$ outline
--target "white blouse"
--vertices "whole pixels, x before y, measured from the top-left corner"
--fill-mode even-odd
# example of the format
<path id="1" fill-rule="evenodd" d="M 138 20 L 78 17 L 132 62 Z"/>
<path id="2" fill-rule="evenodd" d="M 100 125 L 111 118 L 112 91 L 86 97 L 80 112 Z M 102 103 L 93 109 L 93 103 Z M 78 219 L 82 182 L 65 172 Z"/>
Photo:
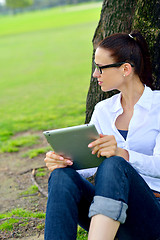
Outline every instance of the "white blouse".
<path id="1" fill-rule="evenodd" d="M 119 147 L 127 150 L 129 154 L 129 162 L 138 172 L 143 178 L 149 186 L 152 189 L 160 192 L 160 91 L 152 91 L 149 87 L 145 86 L 144 92 L 139 100 L 134 107 L 134 112 L 132 118 L 130 122 L 127 136 L 126 141 L 116 128 L 115 123 L 117 118 L 123 111 L 121 104 L 121 93 L 115 95 L 107 99 L 100 102 L 96 105 L 90 122 L 96 126 L 98 132 L 105 135 L 114 135 L 116 139 L 118 146 Z M 78 172 L 85 177 L 91 176 L 95 173 L 97 168 L 93 168 L 91 169 L 79 170 Z"/>

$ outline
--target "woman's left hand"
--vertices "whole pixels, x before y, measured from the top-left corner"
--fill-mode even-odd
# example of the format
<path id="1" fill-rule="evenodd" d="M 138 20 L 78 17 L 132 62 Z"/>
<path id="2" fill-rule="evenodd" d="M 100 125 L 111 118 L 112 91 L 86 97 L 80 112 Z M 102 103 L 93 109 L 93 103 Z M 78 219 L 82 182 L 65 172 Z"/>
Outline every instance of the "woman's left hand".
<path id="1" fill-rule="evenodd" d="M 112 156 L 118 156 L 122 157 L 127 161 L 129 161 L 129 154 L 127 150 L 120 148 L 117 146 L 117 142 L 114 136 L 112 135 L 106 135 L 100 134 L 100 138 L 92 142 L 88 145 L 89 148 L 93 148 L 92 150 L 92 154 L 97 154 L 98 157 L 103 156 L 107 157 L 108 158 Z"/>
<path id="2" fill-rule="evenodd" d="M 112 156 L 119 155 L 119 148 L 117 146 L 117 142 L 114 136 L 112 135 L 104 135 L 100 134 L 100 138 L 92 142 L 88 145 L 89 148 L 93 148 L 92 150 L 92 154 L 96 154 L 96 152 L 98 157 L 102 156 L 106 156 L 107 158 Z"/>

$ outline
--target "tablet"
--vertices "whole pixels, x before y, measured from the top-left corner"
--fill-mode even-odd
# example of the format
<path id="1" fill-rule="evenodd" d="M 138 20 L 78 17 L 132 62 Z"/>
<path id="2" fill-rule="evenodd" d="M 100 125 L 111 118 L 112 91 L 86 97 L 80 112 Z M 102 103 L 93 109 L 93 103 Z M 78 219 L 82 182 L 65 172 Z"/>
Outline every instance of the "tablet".
<path id="1" fill-rule="evenodd" d="M 82 125 L 71 127 L 53 130 L 43 132 L 43 133 L 46 138 L 48 142 L 56 153 L 66 158 L 72 159 L 73 163 L 74 164 L 70 167 L 77 170 L 91 168 L 99 166 L 104 159 L 106 157 L 102 157 L 98 158 L 96 154 L 92 155 L 92 149 L 88 148 L 88 144 L 100 137 L 94 125 L 92 124 L 84 124 L 86 125 Z"/>

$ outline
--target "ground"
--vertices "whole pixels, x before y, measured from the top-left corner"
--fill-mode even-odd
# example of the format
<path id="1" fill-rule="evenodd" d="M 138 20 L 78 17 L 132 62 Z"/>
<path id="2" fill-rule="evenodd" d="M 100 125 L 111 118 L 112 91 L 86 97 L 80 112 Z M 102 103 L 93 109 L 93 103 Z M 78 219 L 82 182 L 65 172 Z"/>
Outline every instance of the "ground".
<path id="1" fill-rule="evenodd" d="M 31 179 L 31 173 L 33 168 L 37 168 L 45 166 L 44 160 L 45 154 L 41 154 L 35 158 L 31 159 L 28 157 L 22 157 L 23 153 L 24 153 L 29 149 L 25 147 L 25 148 L 20 149 L 20 151 L 16 153 L 8 153 L 0 154 L 0 177 L 1 181 L 0 186 L 0 214 L 5 212 L 17 208 L 21 208 L 35 212 L 45 212 L 46 205 L 47 201 L 47 197 L 38 192 L 32 194 L 28 193 L 23 194 L 30 186 L 34 185 Z M 0 239 L 12 239 L 19 238 L 28 240 L 37 239 L 43 239 L 44 223 L 44 219 L 31 219 L 26 226 L 23 226 L 23 221 L 22 224 L 18 223 L 11 232 L 4 232 L 0 231 Z M 41 188 L 47 191 L 47 183 L 50 172 L 45 168 L 46 176 L 36 177 L 36 180 Z M 41 140 L 40 143 L 29 148 L 35 148 L 44 147 L 48 145 L 41 132 L 36 132 L 37 135 L 39 135 Z M 20 135 L 36 134 L 32 132 L 25 132 Z M 37 229 L 37 225 L 42 225 L 42 228 Z"/>
<path id="2" fill-rule="evenodd" d="M 30 147 L 21 147 L 18 152 L 6 153 L 0 154 L 0 180 L 1 178 L 0 187 L 0 214 L 10 212 L 14 209 L 22 209 L 30 211 L 34 214 L 35 213 L 40 212 L 45 213 L 46 210 L 47 198 L 48 179 L 51 174 L 45 166 L 44 157 L 45 159 L 45 153 L 32 158 L 24 156 L 24 155 L 28 150 L 48 147 L 48 144 L 45 138 L 41 132 L 35 132 L 27 131 L 13 136 L 13 138 L 21 137 L 31 135 L 35 135 L 39 136 L 39 144 L 35 144 Z M 13 230 L 8 231 L 4 231 L 0 230 L 0 239 L 9 239 L 34 240 L 38 239 L 40 240 L 44 240 L 44 225 L 45 221 L 44 216 L 42 219 L 32 216 L 27 221 L 27 225 L 25 219 L 17 216 L 19 222 L 14 224 Z M 78 233 L 77 239 L 87 239 L 87 233 L 83 230 Z M 37 190 L 32 192 L 31 187 L 35 186 L 35 184 L 38 184 L 40 190 L 42 190 L 42 193 Z M 94 177 L 90 177 L 88 180 L 94 184 Z M 0 219 L 0 227 L 4 220 L 5 216 L 3 219 Z M 35 174 L 33 179 L 33 169 L 35 169 Z"/>

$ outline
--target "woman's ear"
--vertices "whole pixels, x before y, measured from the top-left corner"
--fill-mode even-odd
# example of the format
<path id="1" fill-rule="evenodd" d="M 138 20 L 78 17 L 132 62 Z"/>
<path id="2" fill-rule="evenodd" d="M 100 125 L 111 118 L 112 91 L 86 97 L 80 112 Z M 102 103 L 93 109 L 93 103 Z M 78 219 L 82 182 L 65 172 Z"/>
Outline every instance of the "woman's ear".
<path id="1" fill-rule="evenodd" d="M 123 66 L 123 76 L 129 76 L 132 71 L 132 67 L 130 63 L 127 63 L 123 64 L 122 68 Z"/>

